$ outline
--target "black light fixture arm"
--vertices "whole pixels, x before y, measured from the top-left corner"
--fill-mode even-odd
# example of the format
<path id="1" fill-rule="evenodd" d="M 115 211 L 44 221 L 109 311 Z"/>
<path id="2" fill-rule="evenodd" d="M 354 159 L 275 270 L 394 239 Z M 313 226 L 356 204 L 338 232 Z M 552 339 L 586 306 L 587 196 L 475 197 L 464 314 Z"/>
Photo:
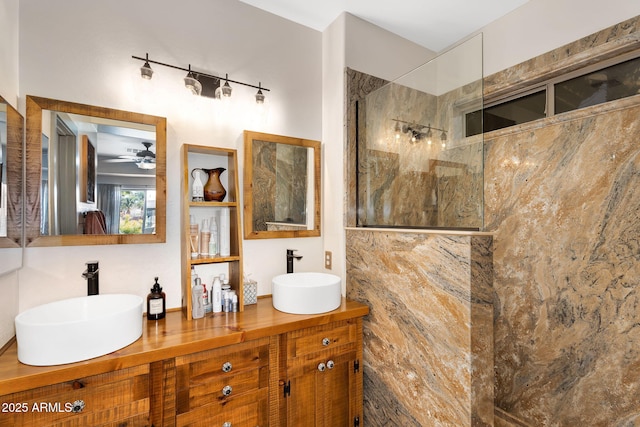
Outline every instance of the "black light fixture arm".
<path id="1" fill-rule="evenodd" d="M 430 129 L 436 131 L 443 132 L 446 134 L 447 130 L 438 128 L 430 125 L 425 125 L 419 124 L 415 122 L 410 122 L 398 119 L 390 119 L 393 121 L 407 125 L 409 129 L 411 129 L 419 131 L 423 129 Z"/>
<path id="2" fill-rule="evenodd" d="M 255 85 L 217 76 L 202 72 L 196 71 L 190 68 L 186 68 L 173 65 L 149 59 L 148 60 L 148 55 L 146 58 L 133 55 L 132 54 L 132 58 L 138 60 L 145 62 L 163 66 L 187 72 L 191 72 L 196 75 L 201 75 L 212 79 L 216 79 L 220 81 L 226 81 L 230 83 L 238 84 L 249 87 L 265 91 L 270 91 L 270 89 L 263 87 L 260 83 L 259 85 Z"/>

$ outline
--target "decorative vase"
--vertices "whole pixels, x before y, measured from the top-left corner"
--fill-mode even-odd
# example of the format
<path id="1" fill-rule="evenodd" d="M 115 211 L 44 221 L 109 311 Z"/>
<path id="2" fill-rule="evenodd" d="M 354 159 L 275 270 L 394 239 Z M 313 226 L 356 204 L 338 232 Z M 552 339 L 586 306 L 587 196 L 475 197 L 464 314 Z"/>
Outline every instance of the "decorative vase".
<path id="1" fill-rule="evenodd" d="M 227 169 L 223 168 L 207 169 L 202 168 L 201 170 L 208 174 L 208 178 L 207 182 L 204 187 L 204 201 L 213 201 L 222 202 L 226 195 L 226 191 L 222 184 L 220 180 L 220 175 Z"/>
<path id="2" fill-rule="evenodd" d="M 201 168 L 196 168 L 191 171 L 191 175 L 193 179 L 192 190 L 192 202 L 199 202 L 204 201 L 204 187 L 201 180 L 200 175 Z"/>

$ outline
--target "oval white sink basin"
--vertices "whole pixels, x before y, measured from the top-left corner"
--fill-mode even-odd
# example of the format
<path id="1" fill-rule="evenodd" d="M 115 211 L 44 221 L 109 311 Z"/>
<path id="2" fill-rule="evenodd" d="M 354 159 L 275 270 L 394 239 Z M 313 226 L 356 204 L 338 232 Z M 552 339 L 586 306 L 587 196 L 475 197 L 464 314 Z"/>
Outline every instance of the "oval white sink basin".
<path id="1" fill-rule="evenodd" d="M 309 272 L 278 275 L 272 279 L 272 303 L 275 309 L 283 312 L 295 314 L 317 314 L 334 310 L 341 305 L 341 278 L 332 274 Z"/>
<path id="2" fill-rule="evenodd" d="M 18 358 L 22 363 L 39 366 L 57 365 L 81 361 L 104 355 L 124 347 L 137 340 L 142 334 L 142 312 L 143 300 L 140 296 L 123 294 L 105 294 L 63 300 L 38 306 L 20 313 L 15 319 Z"/>

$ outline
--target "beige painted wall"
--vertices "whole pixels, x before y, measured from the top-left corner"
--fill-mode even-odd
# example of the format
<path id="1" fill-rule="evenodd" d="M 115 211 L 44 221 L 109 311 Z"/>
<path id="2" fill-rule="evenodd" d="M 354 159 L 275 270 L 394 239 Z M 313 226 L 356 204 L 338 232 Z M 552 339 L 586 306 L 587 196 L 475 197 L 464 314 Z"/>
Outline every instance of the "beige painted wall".
<path id="1" fill-rule="evenodd" d="M 183 3 L 169 1 L 132 3 L 125 0 L 87 3 L 81 0 L 70 0 L 57 4 L 32 0 L 20 0 L 20 103 L 24 109 L 24 98 L 28 94 L 152 114 L 167 117 L 167 240 L 166 244 L 51 248 L 26 248 L 25 263 L 19 275 L 19 305 L 21 310 L 49 301 L 86 294 L 86 285 L 81 275 L 87 260 L 100 260 L 101 293 L 129 292 L 145 296 L 158 275 L 166 293 L 168 308 L 180 307 L 181 296 L 180 273 L 180 147 L 184 143 L 236 148 L 242 165 L 243 147 L 242 131 L 246 129 L 317 140 L 321 138 L 321 59 L 321 33 L 234 0 L 197 1 L 188 7 Z M 258 281 L 260 294 L 271 294 L 270 278 L 286 271 L 286 248 L 296 248 L 304 258 L 295 264 L 298 271 L 318 271 L 322 265 L 322 238 L 244 241 L 245 271 Z M 265 116 L 255 113 L 254 89 L 235 85 L 231 102 L 224 107 L 208 98 L 190 96 L 182 84 L 183 72 L 157 66 L 152 81 L 143 81 L 139 75 L 140 62 L 132 59 L 131 55 L 144 56 L 147 51 L 152 59 L 186 67 L 190 63 L 193 67 L 239 80 L 268 86 Z"/>

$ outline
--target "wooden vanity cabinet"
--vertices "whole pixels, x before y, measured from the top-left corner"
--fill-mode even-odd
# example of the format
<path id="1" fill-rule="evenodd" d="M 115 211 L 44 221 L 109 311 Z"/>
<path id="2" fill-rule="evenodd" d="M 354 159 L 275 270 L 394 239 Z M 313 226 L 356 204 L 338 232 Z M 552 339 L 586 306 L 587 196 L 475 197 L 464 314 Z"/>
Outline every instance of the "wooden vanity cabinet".
<path id="1" fill-rule="evenodd" d="M 214 322 L 211 317 L 206 324 L 195 325 L 183 319 L 181 313 L 170 313 L 159 325 L 163 325 L 159 335 L 167 335 L 177 346 L 159 346 L 154 357 L 144 358 L 149 363 L 137 364 L 145 355 L 134 350 L 135 346 L 144 347 L 141 342 L 114 355 L 56 369 L 15 365 L 15 346 L 11 349 L 13 362 L 0 363 L 0 376 L 14 365 L 17 371 L 30 372 L 38 384 L 55 383 L 21 391 L 30 382 L 27 376 L 14 380 L 15 393 L 0 395 L 2 405 L 20 404 L 21 413 L 15 406 L 4 406 L 0 416 L 0 427 L 10 426 L 175 427 L 189 426 L 264 427 L 362 426 L 363 389 L 362 344 L 362 317 L 349 317 L 327 323 L 325 317 L 319 317 L 317 322 L 310 318 L 295 318 L 273 310 L 269 301 L 259 301 L 257 306 L 251 307 L 248 315 L 238 314 L 237 323 Z M 238 334 L 220 335 L 221 342 L 206 338 L 220 329 L 243 330 L 242 340 L 238 342 Z M 349 302 L 350 309 L 361 316 L 367 313 L 362 306 Z M 98 374 L 108 366 L 127 366 L 135 360 L 134 366 Z M 81 411 L 73 412 L 73 404 L 80 400 L 85 405 Z M 47 375 L 54 380 L 45 380 L 37 375 Z M 185 325 L 192 325 L 177 333 Z"/>
<path id="2" fill-rule="evenodd" d="M 2 396 L 3 411 L 0 415 L 0 426 L 6 427 L 23 426 L 35 427 L 58 426 L 98 427 L 115 426 L 152 426 L 150 409 L 152 405 L 150 375 L 150 365 L 146 364 L 138 366 L 86 377 Z"/>
<path id="3" fill-rule="evenodd" d="M 362 319 L 358 318 L 295 331 L 286 334 L 281 341 L 281 352 L 286 355 L 282 368 L 284 373 L 281 397 L 279 404 L 281 417 L 279 422 L 283 426 L 305 426 L 312 427 L 357 426 L 361 424 L 363 399 L 362 390 L 363 373 L 361 364 L 362 358 Z"/>

